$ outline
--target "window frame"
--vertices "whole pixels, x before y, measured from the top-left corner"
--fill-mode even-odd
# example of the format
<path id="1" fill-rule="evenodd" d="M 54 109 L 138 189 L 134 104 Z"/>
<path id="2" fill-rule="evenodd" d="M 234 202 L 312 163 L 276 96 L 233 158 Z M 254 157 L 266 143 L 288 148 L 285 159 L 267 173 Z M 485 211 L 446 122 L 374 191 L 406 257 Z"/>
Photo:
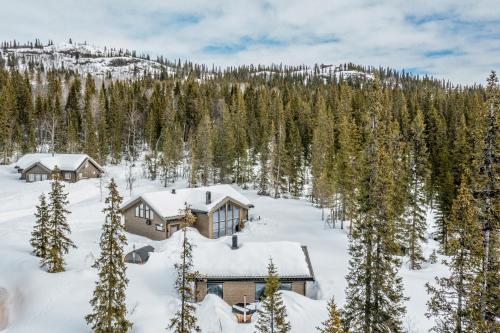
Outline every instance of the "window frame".
<path id="1" fill-rule="evenodd" d="M 213 281 L 215 282 L 207 282 L 206 285 L 207 295 L 210 294 L 216 295 L 222 299 L 224 299 L 224 282 L 217 282 Z M 219 287 L 220 289 L 220 295 L 217 293 L 209 292 L 210 290 L 209 285 L 213 285 L 212 286 L 216 285 L 218 289 Z"/>
<path id="2" fill-rule="evenodd" d="M 64 180 L 72 180 L 72 176 L 71 172 L 64 172 L 64 176 L 63 174 Z"/>
<path id="3" fill-rule="evenodd" d="M 255 301 L 260 302 L 265 296 L 265 282 L 255 282 Z M 262 287 L 261 292 L 258 293 L 258 286 L 261 287 Z M 260 293 L 260 297 L 259 295 Z"/>

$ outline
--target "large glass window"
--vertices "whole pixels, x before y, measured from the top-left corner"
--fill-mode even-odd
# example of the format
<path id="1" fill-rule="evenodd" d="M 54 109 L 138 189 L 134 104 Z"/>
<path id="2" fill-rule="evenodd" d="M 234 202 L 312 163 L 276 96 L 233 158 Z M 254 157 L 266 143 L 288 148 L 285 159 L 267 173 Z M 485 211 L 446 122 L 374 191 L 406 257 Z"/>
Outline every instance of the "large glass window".
<path id="1" fill-rule="evenodd" d="M 292 283 L 281 283 L 280 286 L 280 290 L 282 290 L 291 291 L 292 289 Z"/>
<path id="2" fill-rule="evenodd" d="M 218 296 L 221 298 L 223 298 L 223 283 L 207 283 L 207 294 L 213 294 Z"/>
<path id="3" fill-rule="evenodd" d="M 239 215 L 241 210 L 236 206 L 228 203 L 221 207 L 213 213 L 213 238 L 216 238 L 232 234 L 239 229 L 238 227 L 240 220 Z"/>
<path id="4" fill-rule="evenodd" d="M 218 210 L 214 212 L 213 217 L 213 238 L 218 238 L 219 236 L 219 212 Z"/>
<path id="5" fill-rule="evenodd" d="M 224 206 L 219 209 L 219 236 L 225 236 L 226 234 L 226 207 Z"/>

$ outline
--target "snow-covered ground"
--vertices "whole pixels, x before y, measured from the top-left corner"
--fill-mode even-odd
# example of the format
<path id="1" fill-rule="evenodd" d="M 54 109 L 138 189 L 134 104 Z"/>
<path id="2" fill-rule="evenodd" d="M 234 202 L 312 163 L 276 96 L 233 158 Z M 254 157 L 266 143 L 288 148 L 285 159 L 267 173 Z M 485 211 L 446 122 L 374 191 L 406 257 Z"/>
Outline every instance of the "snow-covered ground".
<path id="1" fill-rule="evenodd" d="M 0 166 L 0 288 L 7 288 L 9 325 L 5 332 L 12 333 L 68 333 L 89 332 L 83 317 L 90 312 L 89 300 L 93 291 L 96 272 L 91 266 L 99 252 L 98 243 L 103 219 L 99 180 L 84 180 L 74 184 L 66 184 L 66 189 L 69 193 L 71 236 L 78 248 L 67 255 L 67 272 L 50 274 L 38 268 L 38 259 L 32 255 L 29 240 L 34 220 L 33 215 L 40 193 L 49 191 L 50 181 L 27 183 L 18 179 L 18 175 L 12 166 Z M 346 230 L 325 228 L 320 211 L 305 200 L 277 199 L 257 196 L 256 191 L 242 191 L 256 206 L 250 213 L 256 218 L 239 236 L 239 242 L 293 241 L 307 246 L 317 281 L 309 291 L 314 300 L 291 292 L 282 292 L 294 333 L 315 332 L 315 328 L 326 318 L 326 300 L 333 295 L 341 306 L 345 301 L 346 276 L 348 267 L 348 239 Z M 166 241 L 152 241 L 139 236 L 127 234 L 128 242 L 127 253 L 134 246 L 152 245 L 156 250 L 145 265 L 128 265 L 127 275 L 130 281 L 127 291 L 127 302 L 130 320 L 134 322 L 132 332 L 162 332 L 179 305 L 173 285 L 175 277 L 173 265 L 178 260 L 181 235 L 177 233 Z M 440 263 L 424 266 L 422 270 L 410 271 L 405 264 L 400 271 L 404 279 L 405 295 L 411 297 L 407 304 L 407 325 L 411 332 L 427 332 L 433 323 L 424 316 L 427 298 L 424 283 L 447 271 Z M 202 331 L 208 333 L 223 332 L 230 333 L 239 332 L 248 333 L 253 332 L 253 324 L 237 324 L 229 306 L 216 296 L 210 295 L 198 306 L 197 313 Z M 125 200 L 130 197 L 125 184 L 126 166 L 106 167 L 107 177 L 114 177 Z M 152 182 L 139 176 L 132 195 L 162 188 L 160 182 Z M 202 239 L 202 235 L 190 233 L 194 242 L 229 242 L 228 238 L 213 240 Z M 438 245 L 431 240 L 425 248 L 426 257 Z M 186 187 L 182 182 L 173 186 L 177 188 Z"/>

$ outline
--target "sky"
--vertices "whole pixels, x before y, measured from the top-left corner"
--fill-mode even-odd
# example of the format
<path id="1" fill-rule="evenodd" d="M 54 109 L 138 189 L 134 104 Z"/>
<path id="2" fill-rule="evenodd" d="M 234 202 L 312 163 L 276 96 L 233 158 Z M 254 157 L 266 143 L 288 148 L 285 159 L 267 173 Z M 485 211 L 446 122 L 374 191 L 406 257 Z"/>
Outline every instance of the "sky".
<path id="1" fill-rule="evenodd" d="M 57 43 L 67 42 L 71 37 L 73 41 L 108 47 L 125 48 L 155 56 L 161 55 L 170 60 L 179 59 L 219 66 L 250 64 L 286 64 L 290 65 L 337 64 L 349 62 L 362 65 L 393 68 L 421 75 L 430 75 L 459 84 L 483 83 L 491 70 L 500 71 L 500 0 L 309 0 L 305 1 L 287 0 L 178 0 L 42 0 L 0 0 L 0 40 L 32 41 L 37 37 L 44 43 L 50 39 Z"/>

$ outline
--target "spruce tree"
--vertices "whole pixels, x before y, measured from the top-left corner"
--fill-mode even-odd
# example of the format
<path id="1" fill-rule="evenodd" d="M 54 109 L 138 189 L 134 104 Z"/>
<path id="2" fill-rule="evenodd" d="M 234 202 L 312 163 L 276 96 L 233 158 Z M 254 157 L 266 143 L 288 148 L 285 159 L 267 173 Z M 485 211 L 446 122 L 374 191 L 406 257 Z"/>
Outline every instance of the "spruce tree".
<path id="1" fill-rule="evenodd" d="M 426 287 L 430 297 L 427 303 L 428 308 L 427 317 L 434 317 L 436 324 L 432 330 L 436 332 L 451 333 L 482 332 L 480 316 L 478 309 L 480 289 L 477 277 L 481 269 L 482 255 L 482 238 L 472 195 L 467 185 L 466 177 L 463 177 L 457 198 L 453 201 L 452 210 L 448 222 L 448 252 L 451 256 L 450 261 L 444 261 L 450 268 L 450 276 L 435 279 L 435 284 L 426 283 Z"/>
<path id="2" fill-rule="evenodd" d="M 175 283 L 175 287 L 181 300 L 181 307 L 174 315 L 171 319 L 168 328 L 171 332 L 180 333 L 184 333 L 201 332 L 195 314 L 196 310 L 193 304 L 195 300 L 195 293 L 193 283 L 198 274 L 193 270 L 192 253 L 192 245 L 187 236 L 187 228 L 193 225 L 196 219 L 187 203 L 183 212 L 183 221 L 182 225 L 183 239 L 182 247 L 181 251 L 180 262 L 175 264 L 175 268 L 177 272 L 177 278 Z"/>
<path id="3" fill-rule="evenodd" d="M 481 283 L 480 314 L 480 319 L 483 323 L 482 332 L 496 332 L 500 318 L 500 303 L 497 298 L 500 293 L 499 233 L 499 198 L 498 175 L 500 171 L 499 162 L 499 148 L 498 135 L 500 111 L 500 90 L 496 73 L 492 72 L 488 79 L 486 91 L 487 95 L 485 120 L 481 121 L 484 127 L 483 151 L 479 159 L 479 169 L 476 173 L 475 192 L 476 205 L 478 210 L 478 216 L 483 239 L 483 255 L 479 279 Z"/>
<path id="4" fill-rule="evenodd" d="M 343 313 L 346 330 L 353 332 L 403 332 L 402 321 L 405 312 L 402 279 L 397 275 L 400 262 L 396 257 L 395 228 L 399 202 L 396 187 L 396 173 L 394 161 L 390 148 L 392 132 L 392 121 L 383 102 L 381 86 L 376 80 L 371 88 L 369 116 L 365 135 L 367 140 L 362 156 L 359 189 L 356 206 L 355 223 L 349 243 L 349 272 L 346 277 L 348 285 L 346 291 L 347 302 Z"/>
<path id="5" fill-rule="evenodd" d="M 126 295 L 125 293 L 128 282 L 126 275 L 126 267 L 124 261 L 124 253 L 123 248 L 127 243 L 126 237 L 124 233 L 124 227 L 119 210 L 122 199 L 113 178 L 108 185 L 109 195 L 105 200 L 106 207 L 102 210 L 105 214 L 105 221 L 102 227 L 102 232 L 100 240 L 101 254 L 92 267 L 98 269 L 98 280 L 90 303 L 93 309 L 85 318 L 87 322 L 95 333 L 123 333 L 128 332 L 133 323 L 126 319 L 127 311 L 125 301 Z"/>
<path id="6" fill-rule="evenodd" d="M 428 154 L 424 136 L 425 127 L 423 115 L 421 111 L 417 108 L 417 112 L 410 126 L 410 137 L 408 159 L 408 165 L 409 183 L 407 187 L 408 203 L 405 214 L 404 228 L 403 233 L 404 243 L 408 249 L 409 263 L 410 269 L 419 269 L 424 259 L 422 251 L 422 243 L 426 241 L 426 233 L 427 227 L 426 223 L 425 206 L 427 202 L 426 185 L 429 173 L 428 164 Z"/>
<path id="7" fill-rule="evenodd" d="M 39 198 L 39 204 L 36 208 L 35 218 L 36 218 L 35 224 L 31 236 L 30 243 L 33 248 L 33 254 L 38 257 L 42 258 L 42 259 L 47 257 L 49 249 L 49 210 L 44 193 Z"/>
<path id="8" fill-rule="evenodd" d="M 49 202 L 48 206 L 49 214 L 48 229 L 49 233 L 48 252 L 46 257 L 42 259 L 42 266 L 47 268 L 48 272 L 54 273 L 64 271 L 65 269 L 64 255 L 67 254 L 70 248 L 76 248 L 76 247 L 68 235 L 71 233 L 69 225 L 66 219 L 66 215 L 70 213 L 65 207 L 68 203 L 67 196 L 68 194 L 64 192 L 64 186 L 60 180 L 60 170 L 56 167 L 53 172 L 53 178 L 49 195 Z"/>
<path id="9" fill-rule="evenodd" d="M 268 278 L 267 276 L 264 292 L 264 297 L 257 312 L 258 314 L 258 319 L 255 327 L 257 333 L 285 333 L 290 332 L 291 326 L 287 319 L 286 307 L 283 302 L 280 292 L 280 281 L 278 276 L 277 269 L 271 258 L 268 267 Z"/>
<path id="10" fill-rule="evenodd" d="M 328 301 L 328 319 L 322 323 L 320 327 L 317 327 L 317 330 L 322 333 L 345 333 L 341 320 L 340 313 L 338 310 L 333 297 Z"/>

